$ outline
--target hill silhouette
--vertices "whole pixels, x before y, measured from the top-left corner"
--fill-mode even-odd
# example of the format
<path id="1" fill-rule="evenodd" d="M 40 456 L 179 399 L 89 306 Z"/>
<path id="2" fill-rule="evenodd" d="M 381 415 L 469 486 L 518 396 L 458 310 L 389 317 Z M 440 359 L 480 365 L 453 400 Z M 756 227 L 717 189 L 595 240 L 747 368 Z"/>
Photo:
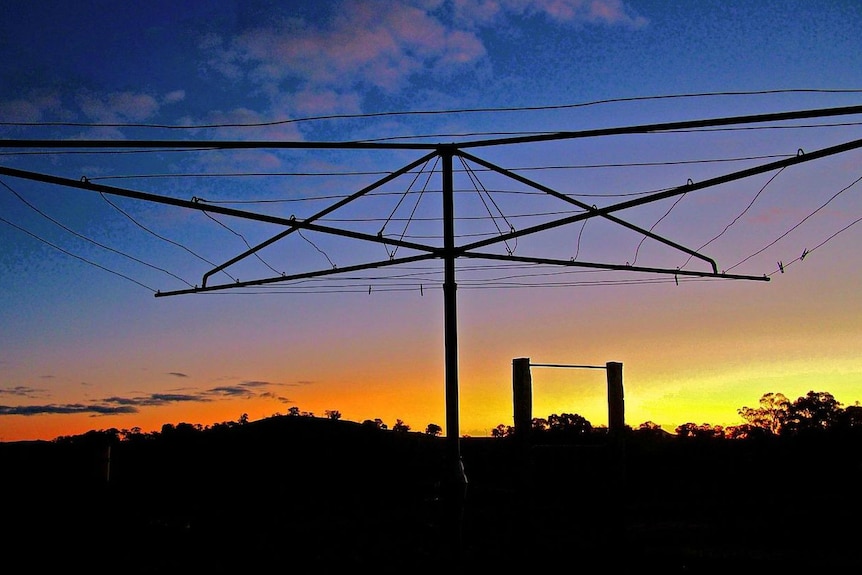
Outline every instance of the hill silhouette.
<path id="1" fill-rule="evenodd" d="M 261 573 L 299 567 L 332 574 L 357 569 L 380 572 L 507 571 L 524 562 L 545 568 L 601 569 L 616 573 L 724 573 L 730 570 L 859 570 L 862 564 L 857 552 L 859 507 L 857 490 L 862 473 L 859 434 L 822 434 L 816 437 L 713 440 L 628 431 L 621 439 L 600 432 L 526 444 L 511 438 L 461 438 L 462 458 L 469 481 L 464 499 L 450 497 L 445 472 L 445 438 L 422 433 L 384 430 L 352 422 L 321 418 L 282 416 L 201 431 L 185 425 L 128 441 L 106 441 L 106 435 L 86 434 L 61 441 L 1 443 L 2 486 L 7 497 L 7 562 L 30 570 L 58 568 L 117 573 Z"/>

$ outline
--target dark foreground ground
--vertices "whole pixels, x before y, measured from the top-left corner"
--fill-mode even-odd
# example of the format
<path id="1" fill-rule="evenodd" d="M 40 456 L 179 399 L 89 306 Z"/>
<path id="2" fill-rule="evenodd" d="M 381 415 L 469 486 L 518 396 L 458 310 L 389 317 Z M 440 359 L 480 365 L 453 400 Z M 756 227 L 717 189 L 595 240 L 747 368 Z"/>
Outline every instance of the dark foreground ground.
<path id="1" fill-rule="evenodd" d="M 466 438 L 460 442 L 468 486 L 452 482 L 443 438 L 368 429 L 348 423 L 309 418 L 279 418 L 245 425 L 221 433 L 197 432 L 111 446 L 109 467 L 105 447 L 91 444 L 0 444 L 3 496 L 2 562 L 23 572 L 69 571 L 119 573 L 267 573 L 299 569 L 322 573 L 364 572 L 393 573 L 549 571 L 564 568 L 570 572 L 645 573 L 809 572 L 814 573 L 862 573 L 860 481 L 862 474 L 862 452 L 859 441 L 759 442 L 706 442 L 627 436 L 623 443 L 611 443 L 604 438 L 579 445 L 555 441 L 525 448 L 506 439 Z"/>

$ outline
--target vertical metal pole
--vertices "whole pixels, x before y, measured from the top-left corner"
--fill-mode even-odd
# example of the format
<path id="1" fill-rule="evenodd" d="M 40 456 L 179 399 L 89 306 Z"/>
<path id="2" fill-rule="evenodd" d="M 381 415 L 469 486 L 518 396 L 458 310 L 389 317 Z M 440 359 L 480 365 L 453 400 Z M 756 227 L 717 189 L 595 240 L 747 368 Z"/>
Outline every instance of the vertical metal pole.
<path id="1" fill-rule="evenodd" d="M 460 561 L 462 552 L 462 523 L 466 497 L 467 481 L 461 457 L 460 442 L 458 366 L 457 323 L 457 307 L 455 273 L 454 198 L 453 173 L 453 147 L 442 147 L 437 150 L 442 160 L 443 222 L 444 242 L 443 256 L 444 262 L 444 344 L 445 368 L 446 436 L 446 455 L 443 498 L 445 514 L 445 529 L 450 545 L 450 552 L 454 561 Z"/>
<path id="2" fill-rule="evenodd" d="M 516 438 L 521 441 L 529 441 L 532 423 L 532 389 L 530 365 L 530 358 L 515 358 L 513 362 L 513 388 L 514 430 Z"/>
<path id="3" fill-rule="evenodd" d="M 449 147 L 441 147 L 439 151 L 442 161 L 443 220 L 444 246 L 443 254 L 444 264 L 444 325 L 445 383 L 447 451 L 451 468 L 452 480 L 455 485 L 466 485 L 467 481 L 462 462 L 460 447 L 459 399 L 457 325 L 457 306 L 455 272 L 454 201 L 453 170 L 453 149 Z"/>

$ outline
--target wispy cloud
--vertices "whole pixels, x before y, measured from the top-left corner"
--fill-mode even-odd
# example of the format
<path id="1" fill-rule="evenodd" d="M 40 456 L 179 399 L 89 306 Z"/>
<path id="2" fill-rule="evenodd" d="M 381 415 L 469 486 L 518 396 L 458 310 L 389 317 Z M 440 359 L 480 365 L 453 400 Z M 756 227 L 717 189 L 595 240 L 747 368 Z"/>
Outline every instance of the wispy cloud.
<path id="1" fill-rule="evenodd" d="M 114 407 L 102 405 L 68 404 L 48 404 L 46 405 L 14 406 L 6 406 L 0 405 L 0 416 L 7 415 L 19 415 L 28 416 L 50 414 L 84 414 L 88 413 L 96 415 L 107 415 L 130 414 L 138 412 L 137 408 L 129 406 L 120 406 Z"/>
<path id="2" fill-rule="evenodd" d="M 0 388 L 0 396 L 5 395 L 30 398 L 40 397 L 45 393 L 45 389 L 34 388 L 26 386 L 17 386 L 10 388 Z"/>
<path id="3" fill-rule="evenodd" d="M 259 85 L 291 78 L 318 86 L 346 86 L 357 82 L 390 90 L 402 86 L 409 75 L 439 63 L 446 66 L 471 63 L 486 55 L 486 49 L 475 29 L 502 25 L 517 26 L 524 15 L 541 15 L 558 24 L 585 23 L 636 27 L 647 25 L 647 19 L 637 15 L 619 0 L 453 0 L 451 11 L 443 2 L 345 1 L 338 13 L 327 21 L 311 23 L 296 19 L 282 19 L 263 26 L 248 29 L 231 38 L 209 35 L 199 45 L 209 55 L 208 64 L 231 80 L 247 79 Z"/>
<path id="4" fill-rule="evenodd" d="M 25 98 L 18 99 L 4 102 L 0 102 L 0 118 L 8 122 L 38 122 L 47 119 L 65 115 L 59 95 L 53 94 L 32 94 Z"/>
<path id="5" fill-rule="evenodd" d="M 472 69 L 489 55 L 482 36 L 486 30 L 517 29 L 525 26 L 525 16 L 539 16 L 557 26 L 594 25 L 639 28 L 649 23 L 620 0 L 428 0 L 349 0 L 339 4 L 329 17 L 311 22 L 294 17 L 273 18 L 268 22 L 249 27 L 232 36 L 208 34 L 198 44 L 208 69 L 237 85 L 252 86 L 271 103 L 270 114 L 281 116 L 360 112 L 363 97 L 370 87 L 392 95 L 414 87 L 429 76 L 444 78 Z"/>
<path id="6" fill-rule="evenodd" d="M 339 13 L 328 21 L 311 23 L 291 18 L 246 30 L 234 37 L 208 36 L 201 44 L 209 66 L 232 81 L 246 81 L 256 85 L 276 103 L 284 92 L 283 83 L 299 83 L 297 99 L 283 103 L 302 113 L 323 113 L 328 105 L 341 111 L 358 111 L 358 88 L 374 87 L 391 93 L 404 88 L 412 74 L 473 62 L 485 55 L 485 49 L 475 32 L 446 25 L 428 9 L 406 2 L 350 1 L 343 4 Z"/>
<path id="7" fill-rule="evenodd" d="M 141 406 L 159 406 L 177 403 L 200 402 L 208 402 L 212 400 L 200 394 L 160 393 L 155 393 L 149 395 L 127 398 L 116 396 L 103 399 L 101 403 L 122 405 Z"/>
<path id="8" fill-rule="evenodd" d="M 93 401 L 89 404 L 52 404 L 17 406 L 0 406 L 0 416 L 9 415 L 20 415 L 27 416 L 49 414 L 75 414 L 90 413 L 94 415 L 113 415 L 138 413 L 140 408 L 161 406 L 184 403 L 209 403 L 214 401 L 230 399 L 247 399 L 262 398 L 275 400 L 284 403 L 293 403 L 289 399 L 279 395 L 274 390 L 279 388 L 306 385 L 312 382 L 285 383 L 260 380 L 245 380 L 234 385 L 218 386 L 202 391 L 138 394 L 130 396 L 112 396 Z M 25 398 L 34 398 L 44 394 L 44 390 L 22 386 L 0 389 L 0 394 Z M 180 372 L 172 372 L 168 374 L 177 377 L 188 377 Z"/>
<path id="9" fill-rule="evenodd" d="M 444 79 L 473 69 L 490 56 L 483 37 L 487 31 L 523 29 L 526 15 L 540 17 L 557 26 L 594 25 L 640 28 L 649 22 L 620 0 L 347 0 L 334 5 L 328 16 L 311 22 L 290 15 L 272 16 L 266 21 L 257 21 L 232 35 L 215 33 L 202 34 L 198 46 L 202 72 L 213 80 L 240 88 L 252 103 L 245 107 L 213 108 L 203 117 L 181 117 L 179 124 L 225 126 L 210 135 L 222 138 L 245 137 L 248 133 L 229 124 L 250 124 L 305 115 L 362 112 L 363 100 L 371 88 L 392 95 L 416 88 L 428 78 Z M 30 94 L 11 101 L 0 102 L 0 118 L 12 122 L 38 122 L 56 120 L 81 120 L 103 124 L 146 123 L 160 115 L 164 108 L 188 101 L 187 90 L 179 88 L 163 93 L 127 90 L 102 93 L 82 90 L 71 98 L 51 91 Z M 264 126 L 254 134 L 256 138 L 301 140 L 303 135 L 294 124 Z M 79 136 L 123 138 L 120 128 L 103 127 Z"/>
<path id="10" fill-rule="evenodd" d="M 639 15 L 620 0 L 453 0 L 454 11 L 458 20 L 463 23 L 472 23 L 476 25 L 488 25 L 492 23 L 499 23 L 502 18 L 513 16 L 534 15 L 543 16 L 554 22 L 565 24 L 596 24 L 639 28 L 648 24 L 648 19 Z"/>
<path id="11" fill-rule="evenodd" d="M 162 101 L 165 104 L 170 104 L 177 103 L 182 101 L 186 99 L 186 94 L 185 90 L 175 90 L 168 93 L 163 96 Z"/>
<path id="12" fill-rule="evenodd" d="M 290 384 L 271 382 L 259 380 L 248 380 L 238 384 L 243 387 L 250 388 L 255 388 L 275 386 L 279 386 L 290 385 Z"/>
<path id="13" fill-rule="evenodd" d="M 262 398 L 270 399 L 286 404 L 291 404 L 296 402 L 286 397 L 270 392 L 265 392 L 259 395 Z"/>
<path id="14" fill-rule="evenodd" d="M 255 394 L 248 389 L 240 386 L 221 386 L 219 387 L 213 388 L 206 392 L 209 395 L 229 397 L 253 397 Z"/>
<path id="15" fill-rule="evenodd" d="M 175 377 L 181 378 L 185 378 L 190 377 L 186 374 L 181 372 L 169 372 L 168 374 Z"/>
<path id="16" fill-rule="evenodd" d="M 115 124 L 145 122 L 157 115 L 164 105 L 177 104 L 185 99 L 185 91 L 176 90 L 163 95 L 131 91 L 101 93 L 89 91 L 80 91 L 74 95 L 74 106 L 69 102 L 64 103 L 63 99 L 59 93 L 51 92 L 29 94 L 26 98 L 0 102 L 0 117 L 5 122 L 81 121 L 90 123 Z"/>
<path id="17" fill-rule="evenodd" d="M 231 386 L 219 386 L 210 389 L 204 393 L 208 396 L 237 397 L 253 398 L 251 397 L 273 398 L 277 397 L 275 393 L 267 390 L 271 388 L 290 387 L 301 385 L 301 383 L 288 383 L 274 382 L 259 380 L 247 380 Z"/>
<path id="18" fill-rule="evenodd" d="M 159 104 L 153 95 L 125 91 L 127 92 L 116 92 L 103 95 L 84 93 L 78 95 L 77 104 L 86 117 L 93 122 L 106 123 L 137 121 L 143 121 L 153 116 L 159 109 Z"/>

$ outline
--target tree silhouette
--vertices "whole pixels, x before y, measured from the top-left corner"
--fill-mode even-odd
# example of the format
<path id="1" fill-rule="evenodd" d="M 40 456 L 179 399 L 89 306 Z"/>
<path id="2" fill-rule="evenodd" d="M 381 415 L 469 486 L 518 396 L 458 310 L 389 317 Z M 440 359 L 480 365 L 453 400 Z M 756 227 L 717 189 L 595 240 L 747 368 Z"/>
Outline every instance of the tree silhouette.
<path id="1" fill-rule="evenodd" d="M 640 437 L 644 437 L 654 439 L 662 438 L 669 434 L 662 430 L 661 425 L 655 423 L 651 421 L 647 421 L 642 423 L 636 428 L 635 433 Z"/>
<path id="2" fill-rule="evenodd" d="M 730 439 L 745 439 L 759 435 L 758 433 L 763 434 L 764 430 L 746 423 L 747 424 L 743 424 L 725 427 L 725 438 Z"/>
<path id="3" fill-rule="evenodd" d="M 563 414 L 552 414 L 545 418 L 531 418 L 531 430 L 541 433 L 552 432 L 556 434 L 564 433 L 568 434 L 587 435 L 593 432 L 593 428 L 590 422 L 583 417 L 577 414 L 561 413 Z M 515 431 L 513 427 L 501 423 L 491 430 L 492 437 L 500 438 L 514 435 Z"/>
<path id="4" fill-rule="evenodd" d="M 374 420 L 368 419 L 364 420 L 362 423 L 363 426 L 375 429 L 385 430 L 389 427 L 379 418 L 375 418 Z"/>
<path id="5" fill-rule="evenodd" d="M 743 407 L 738 410 L 739 415 L 752 426 L 764 429 L 775 435 L 779 435 L 787 419 L 791 405 L 788 399 L 782 393 L 766 393 L 759 399 L 760 407 L 758 408 Z"/>
<path id="6" fill-rule="evenodd" d="M 395 424 L 392 428 L 393 431 L 402 432 L 406 432 L 410 431 L 410 426 L 404 423 L 401 419 L 397 419 Z"/>
<path id="7" fill-rule="evenodd" d="M 589 434 L 592 430 L 592 426 L 590 422 L 582 416 L 575 414 L 563 413 L 559 415 L 553 414 L 548 416 L 547 420 L 550 432 L 563 432 L 584 435 Z"/>
<path id="8" fill-rule="evenodd" d="M 805 396 L 799 398 L 789 406 L 785 427 L 787 431 L 794 434 L 823 431 L 836 427 L 839 423 L 841 414 L 843 410 L 841 405 L 830 393 L 809 391 Z"/>
<path id="9" fill-rule="evenodd" d="M 717 438 L 724 438 L 725 436 L 724 428 L 721 426 L 713 426 L 707 423 L 699 425 L 690 422 L 678 426 L 675 431 L 679 437 L 700 438 L 706 439 Z"/>
<path id="10" fill-rule="evenodd" d="M 342 416 L 341 412 L 338 410 L 325 410 L 325 417 L 331 420 L 340 420 Z"/>
<path id="11" fill-rule="evenodd" d="M 434 423 L 429 423 L 426 428 L 425 433 L 432 436 L 440 436 L 442 433 L 442 427 Z"/>
<path id="12" fill-rule="evenodd" d="M 543 418 L 532 418 L 531 423 L 531 429 L 539 432 L 549 430 L 549 425 L 548 420 Z"/>
<path id="13" fill-rule="evenodd" d="M 839 417 L 838 428 L 844 431 L 848 431 L 853 430 L 862 431 L 862 408 L 857 401 L 857 405 L 849 406 L 843 410 Z"/>

